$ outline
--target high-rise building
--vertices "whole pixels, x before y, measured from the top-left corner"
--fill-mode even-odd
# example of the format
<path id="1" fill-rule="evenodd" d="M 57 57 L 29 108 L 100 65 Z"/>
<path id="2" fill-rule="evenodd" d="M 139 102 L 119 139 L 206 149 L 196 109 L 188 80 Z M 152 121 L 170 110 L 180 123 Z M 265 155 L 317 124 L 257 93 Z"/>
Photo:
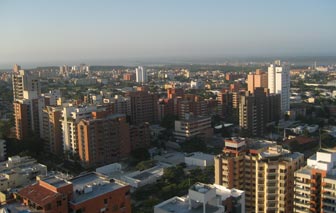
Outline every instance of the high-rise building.
<path id="1" fill-rule="evenodd" d="M 290 71 L 288 66 L 286 65 L 281 64 L 280 61 L 276 61 L 273 65 L 272 63 L 268 68 L 268 87 L 270 91 L 270 93 L 279 94 L 281 95 L 281 112 L 283 113 L 290 110 Z"/>
<path id="2" fill-rule="evenodd" d="M 17 72 L 18 74 L 20 69 L 21 71 L 21 66 L 16 64 L 13 66 L 13 73 L 17 74 Z"/>
<path id="3" fill-rule="evenodd" d="M 218 104 L 218 109 L 220 113 L 221 116 L 223 117 L 224 121 L 229 122 L 236 124 L 240 123 L 239 122 L 239 110 L 240 96 L 245 93 L 244 92 L 236 91 L 237 92 L 224 90 L 220 92 L 219 92 L 217 96 Z"/>
<path id="4" fill-rule="evenodd" d="M 44 139 L 45 143 L 44 149 L 48 152 L 52 153 L 56 155 L 61 155 L 63 152 L 62 130 L 61 121 L 62 112 L 62 108 L 60 107 L 46 106 L 43 110 L 43 117 L 42 122 L 43 128 L 41 133 L 41 137 Z"/>
<path id="5" fill-rule="evenodd" d="M 77 126 L 78 138 L 78 149 L 79 157 L 82 162 L 84 166 L 91 166 L 104 165 L 115 162 L 120 160 L 124 157 L 128 156 L 131 150 L 129 125 L 126 121 L 126 116 L 118 114 L 110 114 L 106 111 L 101 112 L 93 112 L 92 118 L 81 119 Z"/>
<path id="6" fill-rule="evenodd" d="M 41 91 L 40 82 L 38 78 L 27 71 L 25 70 L 20 70 L 16 73 L 13 73 L 12 79 L 13 89 L 13 93 L 14 101 L 25 99 L 31 99 L 36 98 L 40 95 Z"/>
<path id="7" fill-rule="evenodd" d="M 41 91 L 40 82 L 38 78 L 29 72 L 25 70 L 17 70 L 21 67 L 15 64 L 13 76 L 12 74 L 13 91 L 14 105 L 13 103 L 14 111 L 14 119 L 15 123 L 16 139 L 21 140 L 25 139 L 34 132 L 38 136 L 40 131 L 39 103 L 38 99 L 40 95 Z"/>
<path id="8" fill-rule="evenodd" d="M 148 148 L 150 144 L 150 134 L 149 123 L 146 122 L 135 126 L 135 125 L 130 126 L 130 137 L 131 149 L 134 150 L 141 148 Z"/>
<path id="9" fill-rule="evenodd" d="M 295 180 L 294 211 L 299 213 L 308 212 L 318 212 L 329 213 L 336 212 L 336 150 L 322 149 L 306 160 L 308 165 L 295 172 Z"/>
<path id="10" fill-rule="evenodd" d="M 128 96 L 130 100 L 130 104 L 131 108 L 130 113 L 131 123 L 135 125 L 137 125 L 146 122 L 152 123 L 157 121 L 157 112 L 158 114 L 157 106 L 158 98 L 156 94 L 151 94 L 143 88 L 138 89 L 138 91 L 130 92 L 126 95 Z"/>
<path id="11" fill-rule="evenodd" d="M 225 140 L 225 147 L 222 154 L 215 157 L 215 184 L 222 185 L 230 189 L 235 188 L 245 191 L 246 197 L 246 212 L 256 213 L 277 212 L 292 212 L 293 208 L 294 190 L 294 172 L 302 166 L 304 162 L 304 155 L 300 153 L 292 153 L 286 150 L 272 142 L 254 141 L 248 141 L 244 139 L 236 138 Z"/>
<path id="12" fill-rule="evenodd" d="M 167 97 L 168 99 L 172 99 L 176 97 L 182 97 L 184 94 L 184 90 L 181 88 L 171 88 L 167 89 Z"/>
<path id="13" fill-rule="evenodd" d="M 138 66 L 140 67 L 136 68 L 136 82 L 141 83 L 146 83 L 148 80 L 147 76 L 147 72 L 142 66 Z"/>
<path id="14" fill-rule="evenodd" d="M 270 95 L 267 89 L 260 87 L 255 89 L 254 94 L 251 94 L 248 92 L 240 97 L 241 99 L 239 105 L 239 124 L 242 129 L 247 131 L 248 134 L 254 136 L 263 136 L 265 133 L 267 123 L 269 122 L 278 120 L 280 116 L 280 99 L 279 95 Z M 273 120 L 269 120 L 272 118 Z"/>
<path id="15" fill-rule="evenodd" d="M 251 93 L 253 93 L 255 89 L 259 87 L 268 88 L 268 77 L 267 73 L 266 73 L 259 69 L 257 69 L 255 73 L 249 73 L 247 77 L 248 81 L 248 91 Z"/>
<path id="16" fill-rule="evenodd" d="M 90 118 L 92 117 L 92 112 L 97 111 L 97 107 L 95 106 L 76 107 L 74 106 L 64 106 L 62 112 L 61 123 L 62 127 L 63 149 L 65 154 L 71 156 L 78 154 L 78 142 L 77 125 L 81 119 Z"/>

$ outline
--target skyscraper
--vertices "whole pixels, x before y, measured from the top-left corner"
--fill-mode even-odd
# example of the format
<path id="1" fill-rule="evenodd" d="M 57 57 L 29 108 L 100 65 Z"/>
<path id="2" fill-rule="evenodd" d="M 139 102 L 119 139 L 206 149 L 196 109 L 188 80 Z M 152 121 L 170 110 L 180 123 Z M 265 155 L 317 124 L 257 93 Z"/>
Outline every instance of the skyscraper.
<path id="1" fill-rule="evenodd" d="M 270 93 L 279 94 L 281 95 L 281 108 L 282 114 L 290 109 L 290 78 L 289 67 L 285 65 L 282 65 L 280 61 L 275 61 L 275 63 L 270 65 L 268 68 L 268 87 L 270 91 Z"/>
<path id="2" fill-rule="evenodd" d="M 141 83 L 146 83 L 148 79 L 147 78 L 147 73 L 145 69 L 141 66 L 140 65 L 137 69 L 136 67 L 136 82 Z"/>

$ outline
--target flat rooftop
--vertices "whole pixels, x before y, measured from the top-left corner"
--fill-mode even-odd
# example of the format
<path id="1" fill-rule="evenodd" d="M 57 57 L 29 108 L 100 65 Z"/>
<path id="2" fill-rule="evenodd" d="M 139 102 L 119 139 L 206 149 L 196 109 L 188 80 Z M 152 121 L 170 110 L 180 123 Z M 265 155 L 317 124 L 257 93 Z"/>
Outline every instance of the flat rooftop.
<path id="1" fill-rule="evenodd" d="M 112 181 L 106 177 L 93 172 L 68 180 L 73 183 L 73 199 L 69 202 L 76 204 L 80 203 L 93 198 L 113 191 L 123 187 L 127 185 L 119 182 L 114 182 L 113 178 Z"/>
<path id="2" fill-rule="evenodd" d="M 27 206 L 21 205 L 20 203 L 16 202 L 14 203 L 6 204 L 0 208 L 0 212 L 4 211 L 3 210 L 3 209 L 7 209 L 5 211 L 12 213 L 43 213 L 43 211 L 42 210 L 38 210 L 31 208 L 30 208 Z"/>
<path id="3" fill-rule="evenodd" d="M 172 198 L 169 202 L 160 204 L 155 207 L 158 208 L 167 212 L 182 213 L 203 213 L 203 205 L 199 205 L 197 208 L 193 208 L 189 209 L 189 205 L 188 200 L 184 200 L 180 198 L 174 197 L 176 198 Z M 206 211 L 207 213 L 211 213 L 218 212 L 219 210 L 219 208 L 215 206 L 212 206 L 207 204 L 206 207 Z"/>
<path id="4" fill-rule="evenodd" d="M 148 172 L 143 172 L 139 174 L 132 177 L 134 179 L 140 180 L 144 180 L 153 175 L 152 173 Z"/>
<path id="5" fill-rule="evenodd" d="M 63 179 L 56 176 L 52 176 L 48 177 L 41 180 L 57 188 L 62 187 L 66 185 L 71 184 L 71 183 Z"/>

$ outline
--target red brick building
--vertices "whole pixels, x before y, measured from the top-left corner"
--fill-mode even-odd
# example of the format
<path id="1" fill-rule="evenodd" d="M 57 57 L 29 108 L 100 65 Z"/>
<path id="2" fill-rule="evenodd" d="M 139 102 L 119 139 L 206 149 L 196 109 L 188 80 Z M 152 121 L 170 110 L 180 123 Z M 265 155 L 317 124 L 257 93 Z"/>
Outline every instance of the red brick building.
<path id="1" fill-rule="evenodd" d="M 34 184 L 21 189 L 18 194 L 24 205 L 44 213 L 81 213 L 102 212 L 131 213 L 130 186 L 121 182 L 117 182 L 102 175 L 94 172 L 92 172 L 74 178 L 68 181 L 65 180 L 56 176 L 48 177 L 38 181 Z"/>

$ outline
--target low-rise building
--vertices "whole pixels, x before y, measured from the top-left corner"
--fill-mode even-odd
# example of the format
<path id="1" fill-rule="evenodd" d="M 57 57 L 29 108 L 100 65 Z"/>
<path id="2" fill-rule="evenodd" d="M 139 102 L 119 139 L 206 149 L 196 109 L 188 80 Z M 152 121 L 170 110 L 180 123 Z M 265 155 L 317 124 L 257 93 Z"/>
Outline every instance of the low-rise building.
<path id="1" fill-rule="evenodd" d="M 187 118 L 183 120 L 176 120 L 175 123 L 175 131 L 173 132 L 174 136 L 178 142 L 187 140 L 193 137 L 195 137 L 210 138 L 213 134 L 213 130 L 211 127 L 211 117 L 201 116 L 195 117 L 191 117 L 187 116 Z"/>
<path id="2" fill-rule="evenodd" d="M 18 194 L 24 206 L 39 212 L 57 213 L 60 212 L 78 213 L 89 212 L 120 212 L 130 213 L 131 210 L 129 186 L 125 183 L 107 177 L 98 173 L 92 172 L 74 178 L 68 181 L 56 176 L 50 176 L 39 180 L 35 183 L 20 190 Z"/>
<path id="3" fill-rule="evenodd" d="M 206 213 L 216 213 L 233 212 L 231 213 L 245 212 L 245 195 L 244 191 L 239 190 L 235 189 L 228 189 L 224 187 L 215 184 L 211 185 L 200 183 L 196 183 L 189 188 L 188 196 L 182 197 L 178 197 L 176 196 L 161 203 L 155 206 L 154 207 L 154 213 L 168 213 L 172 212 L 179 213 L 197 213 L 201 212 Z"/>
<path id="4" fill-rule="evenodd" d="M 131 185 L 132 187 L 137 188 L 150 184 L 154 183 L 163 176 L 164 172 L 164 168 L 168 167 L 168 165 L 164 164 L 159 164 L 151 168 L 141 171 L 136 171 L 129 174 L 125 175 L 121 177 L 121 180 Z"/>
<path id="5" fill-rule="evenodd" d="M 9 188 L 13 188 L 22 187 L 30 183 L 35 180 L 36 176 L 43 175 L 47 173 L 47 166 L 40 164 L 34 159 L 28 156 L 24 157 L 17 156 L 13 156 L 8 158 L 8 160 L 0 163 L 0 191 L 7 190 Z"/>
<path id="6" fill-rule="evenodd" d="M 213 166 L 214 164 L 214 155 L 212 155 L 200 152 L 195 152 L 193 153 L 187 154 L 185 157 L 185 161 L 186 165 L 191 166 L 197 166 L 202 167 Z"/>

